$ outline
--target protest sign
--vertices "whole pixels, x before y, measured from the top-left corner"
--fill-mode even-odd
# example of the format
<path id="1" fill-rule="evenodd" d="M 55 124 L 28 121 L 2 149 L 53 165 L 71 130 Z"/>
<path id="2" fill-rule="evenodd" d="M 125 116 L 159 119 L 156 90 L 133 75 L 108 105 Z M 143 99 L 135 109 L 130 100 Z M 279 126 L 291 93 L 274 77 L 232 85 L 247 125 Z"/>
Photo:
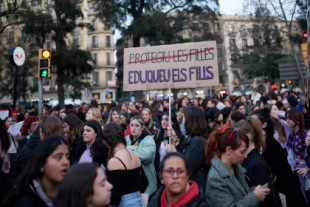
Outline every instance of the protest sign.
<path id="1" fill-rule="evenodd" d="M 215 86 L 219 84 L 218 67 L 216 41 L 205 41 L 203 42 L 199 42 L 179 44 L 155 46 L 151 47 L 125 48 L 124 53 L 124 74 L 123 79 L 124 91 L 152 90 L 157 89 L 180 88 L 196 88 L 210 86 Z"/>

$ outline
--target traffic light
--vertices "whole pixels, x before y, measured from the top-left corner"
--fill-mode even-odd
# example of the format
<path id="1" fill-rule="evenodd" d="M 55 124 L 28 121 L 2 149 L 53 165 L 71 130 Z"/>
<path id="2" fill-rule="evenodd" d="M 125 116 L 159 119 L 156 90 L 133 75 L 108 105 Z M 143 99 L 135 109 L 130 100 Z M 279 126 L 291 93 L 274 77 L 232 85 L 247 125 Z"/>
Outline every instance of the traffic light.
<path id="1" fill-rule="evenodd" d="M 50 73 L 51 59 L 51 51 L 47 49 L 39 49 L 38 69 L 38 78 L 41 79 L 45 79 L 50 77 Z"/>

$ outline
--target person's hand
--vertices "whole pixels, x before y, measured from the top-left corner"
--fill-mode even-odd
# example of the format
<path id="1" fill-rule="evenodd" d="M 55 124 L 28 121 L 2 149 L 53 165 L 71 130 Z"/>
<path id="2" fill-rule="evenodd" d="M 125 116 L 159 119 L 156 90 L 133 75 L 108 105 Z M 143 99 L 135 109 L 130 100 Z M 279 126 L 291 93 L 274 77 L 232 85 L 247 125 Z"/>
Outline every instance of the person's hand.
<path id="1" fill-rule="evenodd" d="M 171 144 L 173 144 L 175 146 L 179 141 L 179 139 L 176 134 L 174 130 L 172 129 L 174 128 L 169 127 L 168 130 L 167 134 L 171 139 Z"/>
<path id="2" fill-rule="evenodd" d="M 268 185 L 266 184 L 262 186 L 260 185 L 258 185 L 255 189 L 253 193 L 254 193 L 257 198 L 261 201 L 265 201 L 264 200 L 269 193 L 270 191 L 270 189 L 265 187 Z"/>
<path id="3" fill-rule="evenodd" d="M 167 147 L 167 152 L 169 153 L 173 152 L 177 152 L 177 151 L 174 145 L 170 144 L 168 144 Z"/>
<path id="4" fill-rule="evenodd" d="M 309 170 L 308 168 L 297 168 L 295 169 L 297 173 L 303 175 L 304 178 L 305 176 Z"/>
<path id="5" fill-rule="evenodd" d="M 306 145 L 309 146 L 310 144 L 310 131 L 309 129 L 307 134 L 306 141 Z"/>

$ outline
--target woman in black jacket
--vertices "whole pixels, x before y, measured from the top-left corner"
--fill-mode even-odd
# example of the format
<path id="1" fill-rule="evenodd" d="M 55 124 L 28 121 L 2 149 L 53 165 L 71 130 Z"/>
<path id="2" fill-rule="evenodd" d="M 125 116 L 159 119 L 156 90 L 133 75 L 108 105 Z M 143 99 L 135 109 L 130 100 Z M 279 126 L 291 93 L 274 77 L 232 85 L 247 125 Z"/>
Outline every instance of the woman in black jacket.
<path id="1" fill-rule="evenodd" d="M 206 135 L 207 125 L 204 116 L 200 108 L 193 106 L 188 106 L 183 111 L 184 115 L 185 123 L 184 122 L 187 137 L 184 142 L 184 148 L 183 153 L 189 162 L 189 167 L 191 174 L 189 179 L 195 181 L 204 190 L 206 186 L 206 177 L 208 168 L 205 156 L 206 138 L 203 137 Z"/>
<path id="2" fill-rule="evenodd" d="M 85 149 L 85 144 L 84 144 L 82 135 L 83 129 L 84 124 L 83 123 L 79 117 L 73 114 L 68 114 L 63 120 L 63 125 L 65 136 L 66 140 L 67 139 L 70 152 L 70 158 L 71 164 L 78 162 L 80 157 Z"/>
<path id="3" fill-rule="evenodd" d="M 156 146 L 156 151 L 154 163 L 156 172 L 158 173 L 159 171 L 159 167 L 160 163 L 163 158 L 167 153 L 167 149 L 169 137 L 168 138 L 169 118 L 169 114 L 168 112 L 164 112 L 161 119 L 160 131 L 154 136 L 154 138 Z M 183 144 L 185 138 L 181 131 L 175 114 L 171 114 L 171 125 L 176 134 L 177 138 L 178 136 L 179 141 L 176 146 L 176 150 L 179 152 L 183 152 L 184 147 Z M 160 181 L 158 176 L 157 175 L 157 180 L 159 185 L 160 185 Z"/>
<path id="4" fill-rule="evenodd" d="M 249 116 L 245 120 L 241 120 L 235 124 L 235 127 L 238 128 L 248 136 L 249 140 L 249 146 L 247 150 L 247 156 L 242 163 L 242 167 L 246 168 L 246 175 L 248 178 L 247 182 L 250 187 L 255 187 L 259 185 L 265 185 L 269 181 L 272 176 L 272 172 L 267 163 L 263 157 L 260 153 L 264 151 L 266 147 L 262 132 L 262 126 L 259 120 L 256 116 Z M 274 188 L 274 185 L 268 186 L 271 190 L 267 197 L 265 199 L 260 205 L 260 207 L 282 206 L 279 196 L 277 188 Z"/>
<path id="5" fill-rule="evenodd" d="M 265 133 L 266 139 L 266 149 L 263 153 L 263 156 L 270 168 L 273 174 L 277 176 L 277 181 L 275 182 L 277 189 L 278 187 L 279 192 L 285 194 L 286 198 L 287 206 L 298 206 L 302 207 L 307 205 L 305 200 L 300 189 L 300 185 L 297 174 L 293 173 L 287 159 L 287 153 L 286 149 L 282 148 L 280 144 L 274 138 L 274 126 L 273 122 L 270 117 L 270 113 L 268 108 L 266 108 L 257 110 L 252 113 L 253 115 L 257 116 L 262 124 Z"/>

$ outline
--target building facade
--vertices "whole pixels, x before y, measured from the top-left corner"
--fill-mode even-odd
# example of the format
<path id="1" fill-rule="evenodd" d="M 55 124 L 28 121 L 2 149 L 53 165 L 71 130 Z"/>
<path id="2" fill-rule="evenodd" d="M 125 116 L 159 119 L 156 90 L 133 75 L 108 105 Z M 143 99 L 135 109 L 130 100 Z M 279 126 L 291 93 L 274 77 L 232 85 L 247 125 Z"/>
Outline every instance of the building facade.
<path id="1" fill-rule="evenodd" d="M 93 66 L 94 70 L 91 74 L 86 74 L 87 78 L 84 80 L 89 83 L 90 87 L 83 90 L 81 100 L 88 103 L 92 97 L 102 103 L 114 101 L 116 96 L 116 80 L 115 69 L 116 67 L 114 57 L 115 48 L 114 39 L 114 29 L 106 27 L 102 21 L 96 17 L 97 11 L 97 6 L 95 1 L 87 0 L 80 0 L 78 5 L 79 5 L 83 14 L 83 18 L 78 19 L 77 23 L 85 23 L 90 25 L 90 27 L 76 28 L 73 32 L 67 35 L 66 44 L 72 46 L 90 52 L 94 60 Z M 51 78 L 43 80 L 43 96 L 44 100 L 58 100 L 56 79 L 57 77 L 55 68 L 52 67 L 51 72 Z M 23 35 L 21 31 L 22 26 L 11 26 L 6 29 L 2 35 L 2 43 L 6 43 L 9 47 L 19 43 L 17 40 Z M 43 1 L 33 0 L 29 2 L 33 7 L 42 8 L 48 12 L 56 19 L 53 8 L 53 0 L 41 0 Z M 51 36 L 47 36 L 43 47 L 46 49 L 56 50 L 55 42 L 51 38 Z M 37 68 L 35 65 L 32 70 L 34 75 L 28 78 L 28 83 L 35 87 L 36 87 L 37 77 Z M 28 94 L 29 100 L 27 101 L 37 100 L 37 92 L 29 92 Z M 69 99 L 71 90 L 69 86 L 65 86 L 65 97 Z M 0 2 L 0 9 L 5 10 L 7 6 L 6 0 Z M 10 97 L 4 97 L 0 102 L 1 103 L 13 102 Z M 26 48 L 26 52 L 30 49 Z M 38 57 L 34 57 L 35 60 Z"/>

